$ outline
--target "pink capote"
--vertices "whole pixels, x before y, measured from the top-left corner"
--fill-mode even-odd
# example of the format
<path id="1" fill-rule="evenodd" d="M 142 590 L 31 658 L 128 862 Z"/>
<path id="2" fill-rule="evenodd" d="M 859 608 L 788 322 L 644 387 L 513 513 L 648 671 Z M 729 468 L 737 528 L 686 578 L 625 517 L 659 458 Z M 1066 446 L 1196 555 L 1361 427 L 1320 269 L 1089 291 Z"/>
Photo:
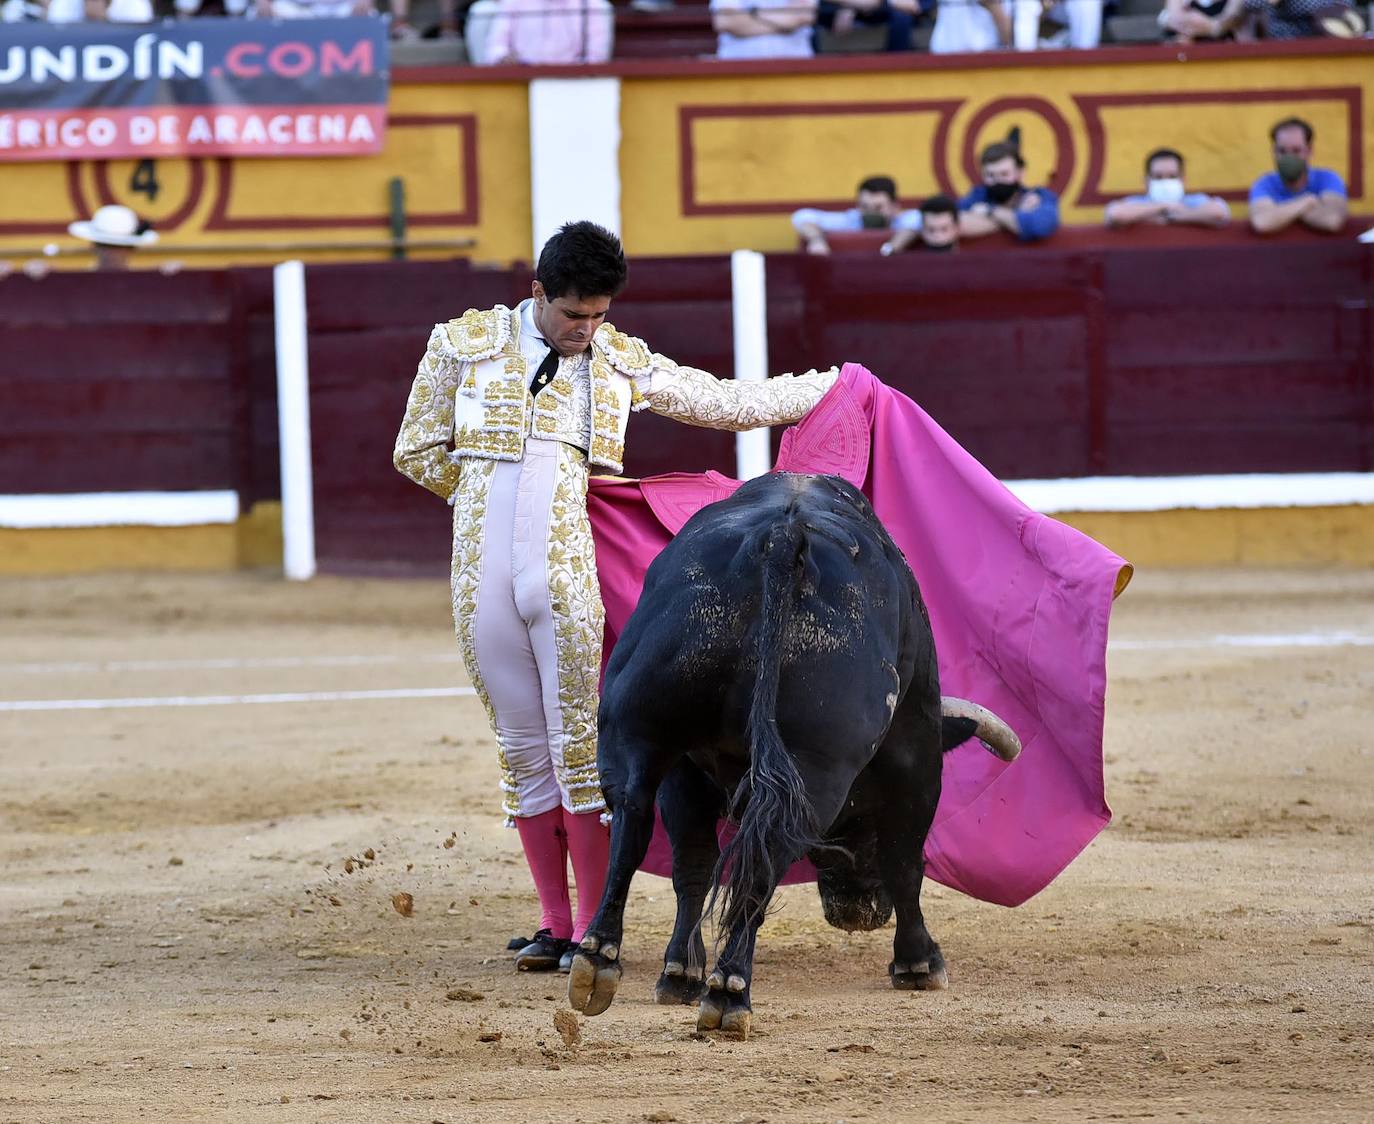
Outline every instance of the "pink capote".
<path id="1" fill-rule="evenodd" d="M 926 846 L 927 875 L 979 899 L 1016 906 L 1044 888 L 1110 821 L 1102 770 L 1106 634 L 1112 599 L 1131 575 L 1124 560 L 1080 532 L 1024 506 L 909 398 L 887 387 L 862 366 L 846 363 L 836 384 L 804 420 L 784 433 L 775 471 L 838 474 L 862 489 L 912 567 L 928 608 L 936 644 L 942 693 L 968 698 L 992 709 L 1020 735 L 1024 749 L 1015 763 L 1003 763 L 973 741 L 945 755 L 942 798 Z M 741 482 L 711 471 L 631 480 L 592 478 L 588 501 L 606 616 L 606 655 L 635 607 L 648 564 L 698 509 L 733 493 Z M 670 875 L 671 853 L 660 823 L 642 870 Z M 793 867 L 788 882 L 815 877 L 805 862 Z"/>

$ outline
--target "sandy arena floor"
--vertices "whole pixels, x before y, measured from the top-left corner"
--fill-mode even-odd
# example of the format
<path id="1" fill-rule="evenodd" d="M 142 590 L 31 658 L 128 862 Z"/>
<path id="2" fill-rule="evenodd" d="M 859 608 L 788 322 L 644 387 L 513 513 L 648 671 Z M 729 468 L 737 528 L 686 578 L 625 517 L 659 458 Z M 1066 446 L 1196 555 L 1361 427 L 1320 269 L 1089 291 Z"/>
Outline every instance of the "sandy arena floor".
<path id="1" fill-rule="evenodd" d="M 1110 671 L 1108 763 L 1115 822 L 1047 892 L 1015 911 L 928 887 L 925 913 L 951 964 L 948 993 L 893 993 L 885 979 L 892 930 L 849 938 L 824 926 L 812 887 L 789 887 L 760 939 L 754 1038 L 744 1043 L 695 1035 L 692 1009 L 655 1007 L 650 995 L 672 911 L 668 883 L 640 875 L 629 911 L 625 979 L 615 1005 L 566 1046 L 552 1020 L 566 1005 L 563 977 L 514 974 L 502 946 L 537 916 L 515 839 L 496 817 L 493 747 L 475 698 L 449 697 L 19 711 L 14 701 L 343 692 L 461 685 L 443 584 L 323 580 L 301 588 L 263 577 L 136 577 L 0 582 L 0 742 L 0 1121 L 680 1121 L 1102 1120 L 1147 1117 L 1217 1121 L 1374 1120 L 1374 706 L 1374 573 L 1286 574 L 1142 574 L 1117 606 Z M 413 895 L 412 917 L 392 907 L 401 892 Z"/>

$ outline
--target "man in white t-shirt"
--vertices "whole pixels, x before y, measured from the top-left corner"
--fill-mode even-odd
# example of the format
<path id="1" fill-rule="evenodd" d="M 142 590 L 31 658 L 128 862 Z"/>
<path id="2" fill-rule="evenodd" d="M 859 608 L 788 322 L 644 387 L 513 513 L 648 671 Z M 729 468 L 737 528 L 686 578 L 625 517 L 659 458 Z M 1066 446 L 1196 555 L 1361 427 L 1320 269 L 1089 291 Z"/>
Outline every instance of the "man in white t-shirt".
<path id="1" fill-rule="evenodd" d="M 808 58 L 814 54 L 812 39 L 817 10 L 817 0 L 710 0 L 713 27 L 718 35 L 717 58 L 724 59 Z"/>

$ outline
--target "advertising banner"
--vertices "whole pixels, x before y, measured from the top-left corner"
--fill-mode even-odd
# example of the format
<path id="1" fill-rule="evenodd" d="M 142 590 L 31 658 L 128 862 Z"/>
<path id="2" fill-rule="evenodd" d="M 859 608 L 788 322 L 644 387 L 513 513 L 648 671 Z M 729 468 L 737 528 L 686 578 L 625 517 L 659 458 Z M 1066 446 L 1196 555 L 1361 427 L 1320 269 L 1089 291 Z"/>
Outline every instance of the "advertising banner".
<path id="1" fill-rule="evenodd" d="M 213 156 L 312 156 L 374 154 L 382 149 L 388 87 L 387 22 L 376 17 L 286 21 L 202 19 L 139 25 L 8 23 L 0 43 L 0 162 Z"/>

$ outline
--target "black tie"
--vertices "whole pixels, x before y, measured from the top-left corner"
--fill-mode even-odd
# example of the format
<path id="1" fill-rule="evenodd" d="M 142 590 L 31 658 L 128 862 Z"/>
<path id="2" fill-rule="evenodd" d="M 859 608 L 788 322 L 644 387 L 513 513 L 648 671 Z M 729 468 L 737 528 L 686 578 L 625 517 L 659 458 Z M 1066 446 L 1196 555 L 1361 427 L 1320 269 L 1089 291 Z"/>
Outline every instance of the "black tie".
<path id="1" fill-rule="evenodd" d="M 551 347 L 548 353 L 539 366 L 530 385 L 530 392 L 532 396 L 536 395 L 553 380 L 557 372 L 559 356 Z"/>

